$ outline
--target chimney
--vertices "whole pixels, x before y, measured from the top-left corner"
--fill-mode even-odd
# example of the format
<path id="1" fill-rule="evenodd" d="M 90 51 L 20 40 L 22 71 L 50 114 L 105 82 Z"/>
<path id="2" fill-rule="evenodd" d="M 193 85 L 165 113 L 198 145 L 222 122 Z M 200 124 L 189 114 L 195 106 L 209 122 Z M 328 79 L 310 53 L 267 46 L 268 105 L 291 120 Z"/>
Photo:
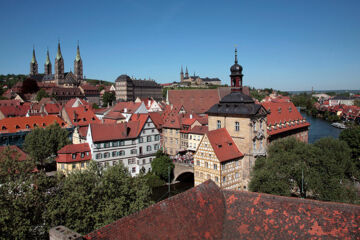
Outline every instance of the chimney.
<path id="1" fill-rule="evenodd" d="M 170 105 L 171 110 L 173 110 L 173 104 Z"/>
<path id="2" fill-rule="evenodd" d="M 127 113 L 127 108 L 124 108 L 124 113 Z"/>
<path id="3" fill-rule="evenodd" d="M 193 117 L 192 113 L 191 115 L 190 113 L 190 119 L 194 118 Z"/>

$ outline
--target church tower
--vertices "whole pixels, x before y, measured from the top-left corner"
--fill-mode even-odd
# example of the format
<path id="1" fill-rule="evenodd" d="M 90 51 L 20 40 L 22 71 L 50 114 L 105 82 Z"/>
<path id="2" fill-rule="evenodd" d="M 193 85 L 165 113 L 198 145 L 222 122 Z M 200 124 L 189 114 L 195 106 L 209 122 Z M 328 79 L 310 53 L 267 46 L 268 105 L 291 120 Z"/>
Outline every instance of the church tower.
<path id="1" fill-rule="evenodd" d="M 185 78 L 188 79 L 189 77 L 187 66 L 186 67 Z"/>
<path id="2" fill-rule="evenodd" d="M 235 47 L 235 61 L 234 65 L 232 65 L 230 69 L 231 73 L 230 77 L 231 79 L 231 91 L 234 92 L 242 92 L 242 80 L 243 76 L 242 71 L 243 70 L 242 66 L 238 64 L 237 55 L 237 50 Z"/>
<path id="3" fill-rule="evenodd" d="M 58 85 L 59 83 L 59 79 L 61 83 L 62 80 L 63 82 L 64 76 L 64 61 L 61 53 L 60 42 L 58 44 L 58 49 L 55 61 L 55 81 Z"/>
<path id="4" fill-rule="evenodd" d="M 52 73 L 52 66 L 49 55 L 49 51 L 47 48 L 47 53 L 46 60 L 44 66 L 44 74 L 47 75 L 51 75 Z"/>
<path id="5" fill-rule="evenodd" d="M 80 82 L 82 79 L 83 81 L 83 65 L 82 60 L 80 55 L 79 44 L 77 46 L 77 52 L 76 57 L 74 61 L 74 73 L 76 80 Z"/>
<path id="6" fill-rule="evenodd" d="M 33 52 L 32 59 L 30 65 L 30 75 L 33 76 L 38 74 L 38 65 L 35 54 L 35 49 L 33 46 Z"/>
<path id="7" fill-rule="evenodd" d="M 180 79 L 182 83 L 184 79 L 184 76 L 183 67 L 181 65 Z"/>

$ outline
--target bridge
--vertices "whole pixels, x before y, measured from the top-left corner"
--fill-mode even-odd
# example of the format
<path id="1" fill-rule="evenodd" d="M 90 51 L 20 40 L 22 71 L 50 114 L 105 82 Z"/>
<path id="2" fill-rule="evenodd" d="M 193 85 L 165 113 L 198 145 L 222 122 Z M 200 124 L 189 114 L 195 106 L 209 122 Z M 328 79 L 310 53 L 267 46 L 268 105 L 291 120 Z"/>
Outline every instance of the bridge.
<path id="1" fill-rule="evenodd" d="M 190 174 L 194 175 L 194 168 L 192 164 L 182 163 L 176 162 L 174 163 L 175 167 L 173 172 L 174 174 L 173 183 L 179 181 L 179 177 L 180 179 L 182 175 L 183 176 L 187 174 Z"/>

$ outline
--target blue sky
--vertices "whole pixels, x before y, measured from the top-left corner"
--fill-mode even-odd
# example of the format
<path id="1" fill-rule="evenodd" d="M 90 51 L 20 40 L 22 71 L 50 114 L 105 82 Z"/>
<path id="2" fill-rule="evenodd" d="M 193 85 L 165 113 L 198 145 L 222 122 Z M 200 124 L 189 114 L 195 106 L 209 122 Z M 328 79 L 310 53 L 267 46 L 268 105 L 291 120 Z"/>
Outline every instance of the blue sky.
<path id="1" fill-rule="evenodd" d="M 360 0 L 309 0 L 299 1 L 281 0 L 193 1 L 156 0 L 152 1 L 133 0 L 121 1 L 11 1 L 1 0 L 0 5 L 0 74 L 17 73 L 28 73 L 34 43 L 40 72 L 43 72 L 46 50 L 49 46 L 51 60 L 54 66 L 57 42 L 60 38 L 66 72 L 72 68 L 76 52 L 76 44 L 79 39 L 85 77 L 113 81 L 123 73 L 139 78 L 152 78 L 161 83 L 179 81 L 180 65 L 187 66 L 191 75 L 195 73 L 203 77 L 219 77 L 224 84 L 229 82 L 229 68 L 233 63 L 234 46 L 238 45 L 239 63 L 243 66 L 244 84 L 260 88 L 270 87 L 283 90 L 335 89 L 360 89 Z"/>

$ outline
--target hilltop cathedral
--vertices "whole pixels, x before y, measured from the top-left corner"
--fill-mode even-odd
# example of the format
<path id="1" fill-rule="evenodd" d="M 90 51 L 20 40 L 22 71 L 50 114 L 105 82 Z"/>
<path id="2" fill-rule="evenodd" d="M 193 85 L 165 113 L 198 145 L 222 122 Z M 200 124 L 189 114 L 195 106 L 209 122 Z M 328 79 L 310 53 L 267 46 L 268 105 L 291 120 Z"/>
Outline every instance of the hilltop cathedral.
<path id="1" fill-rule="evenodd" d="M 35 54 L 35 49 L 33 49 L 33 54 L 32 59 L 30 65 L 30 77 L 40 82 L 49 83 L 54 83 L 58 86 L 65 87 L 77 87 L 82 83 L 83 79 L 83 65 L 82 60 L 80 56 L 79 43 L 77 46 L 77 52 L 76 57 L 74 61 L 74 73 L 70 71 L 71 72 L 64 72 L 64 60 L 61 53 L 60 43 L 58 43 L 58 47 L 57 54 L 55 60 L 55 74 L 52 74 L 52 66 L 49 55 L 49 50 L 47 50 L 47 54 L 46 59 L 44 66 L 44 74 L 38 74 L 38 65 Z"/>

